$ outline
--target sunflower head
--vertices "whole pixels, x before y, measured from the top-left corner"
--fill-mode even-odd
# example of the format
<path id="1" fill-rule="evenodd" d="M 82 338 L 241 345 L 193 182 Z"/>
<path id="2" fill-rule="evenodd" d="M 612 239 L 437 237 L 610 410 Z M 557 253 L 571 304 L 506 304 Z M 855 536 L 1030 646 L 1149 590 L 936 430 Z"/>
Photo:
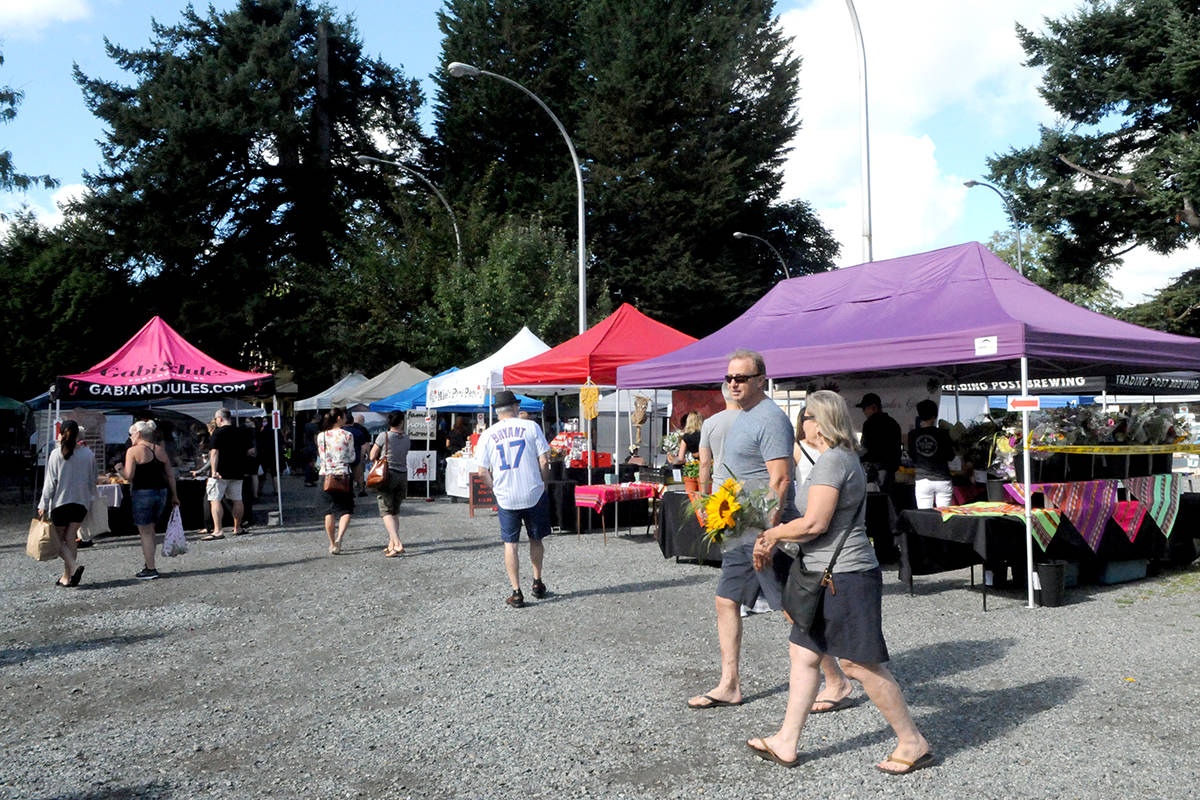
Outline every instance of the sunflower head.
<path id="1" fill-rule="evenodd" d="M 735 482 L 729 480 L 708 499 L 705 509 L 706 513 L 706 528 L 709 533 L 735 527 L 734 514 L 742 508 L 736 497 L 736 491 L 730 491 L 730 483 L 739 488 Z"/>

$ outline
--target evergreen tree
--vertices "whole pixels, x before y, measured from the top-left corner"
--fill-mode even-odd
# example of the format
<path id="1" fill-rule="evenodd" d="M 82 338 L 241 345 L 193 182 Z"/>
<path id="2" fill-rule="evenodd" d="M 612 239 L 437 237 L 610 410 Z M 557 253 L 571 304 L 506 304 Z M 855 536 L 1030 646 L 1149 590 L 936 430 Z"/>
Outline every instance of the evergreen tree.
<path id="1" fill-rule="evenodd" d="M 241 0 L 235 10 L 199 15 L 189 4 L 177 25 L 154 24 L 150 47 L 133 51 L 108 42 L 108 55 L 137 81 L 128 86 L 75 74 L 91 110 L 108 125 L 100 172 L 85 177 L 92 191 L 77 209 L 107 235 L 104 247 L 139 279 L 145 313 L 162 313 L 217 357 L 238 363 L 270 356 L 292 365 L 300 376 L 321 383 L 346 360 L 343 352 L 364 320 L 344 290 L 355 268 L 345 256 L 358 214 L 388 214 L 393 177 L 358 163 L 355 156 L 411 153 L 420 142 L 414 114 L 421 100 L 416 84 L 382 61 L 365 57 L 352 21 L 335 19 L 329 7 L 300 0 Z M 340 339 L 324 321 L 345 318 Z"/>
<path id="2" fill-rule="evenodd" d="M 1065 123 L 1057 129 L 1042 128 L 1040 141 L 1032 147 L 1018 148 L 990 159 L 991 177 L 1013 196 L 1025 222 L 1049 234 L 1049 266 L 1059 281 L 1098 288 L 1106 271 L 1128 250 L 1141 245 L 1166 254 L 1200 238 L 1200 143 L 1195 135 L 1200 119 L 1200 10 L 1191 0 L 1086 0 L 1075 13 L 1047 22 L 1045 35 L 1017 26 L 1017 32 L 1027 56 L 1026 65 L 1044 70 L 1041 95 Z"/>
<path id="3" fill-rule="evenodd" d="M 594 307 L 604 290 L 608 307 L 627 300 L 655 318 L 692 333 L 705 335 L 743 310 L 782 276 L 773 255 L 750 251 L 731 234 L 740 229 L 778 241 L 797 273 L 830 267 L 837 246 L 802 201 L 777 206 L 783 157 L 798 125 L 793 109 L 799 66 L 773 18 L 771 0 L 640 0 L 450 0 L 442 16 L 443 64 L 460 60 L 516 80 L 538 95 L 564 123 L 584 164 L 588 219 L 589 299 Z M 548 115 L 516 89 L 488 77 L 456 79 L 440 75 L 437 105 L 437 142 L 432 155 L 453 195 L 487 210 L 480 221 L 497 226 L 501 214 L 542 215 L 556 227 L 575 233 L 576 188 L 567 150 Z"/>

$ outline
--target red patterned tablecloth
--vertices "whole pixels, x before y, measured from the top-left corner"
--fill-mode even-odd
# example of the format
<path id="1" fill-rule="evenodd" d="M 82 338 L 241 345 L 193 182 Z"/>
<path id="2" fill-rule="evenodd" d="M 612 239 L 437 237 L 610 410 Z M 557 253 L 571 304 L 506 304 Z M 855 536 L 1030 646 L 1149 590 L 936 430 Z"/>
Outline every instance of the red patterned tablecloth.
<path id="1" fill-rule="evenodd" d="M 633 482 L 620 484 L 581 485 L 575 487 L 575 506 L 584 507 L 600 512 L 608 503 L 626 500 L 647 499 L 660 496 L 666 486 L 656 483 Z"/>

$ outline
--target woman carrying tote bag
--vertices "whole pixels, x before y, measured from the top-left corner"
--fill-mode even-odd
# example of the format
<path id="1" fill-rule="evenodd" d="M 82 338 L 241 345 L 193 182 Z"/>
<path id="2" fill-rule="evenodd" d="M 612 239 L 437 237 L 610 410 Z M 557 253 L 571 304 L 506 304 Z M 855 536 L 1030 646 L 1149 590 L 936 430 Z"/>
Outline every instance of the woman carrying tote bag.
<path id="1" fill-rule="evenodd" d="M 38 519 L 46 519 L 47 512 L 55 535 L 59 540 L 59 553 L 64 565 L 63 575 L 54 582 L 57 587 L 76 587 L 85 568 L 76 564 L 76 536 L 81 523 L 86 515 L 91 501 L 98 493 L 96 486 L 97 471 L 94 455 L 88 447 L 79 443 L 80 427 L 75 420 L 66 420 L 60 427 L 59 447 L 52 452 L 47 461 L 44 486 L 37 510 Z"/>
<path id="2" fill-rule="evenodd" d="M 383 482 L 372 487 L 377 493 L 378 508 L 390 541 L 384 552 L 384 557 L 397 557 L 405 551 L 398 534 L 398 519 L 399 509 L 407 494 L 407 457 L 412 443 L 405 433 L 405 412 L 393 411 L 388 414 L 388 429 L 377 436 L 370 451 L 369 460 L 376 461 L 382 457 L 387 463 Z"/>

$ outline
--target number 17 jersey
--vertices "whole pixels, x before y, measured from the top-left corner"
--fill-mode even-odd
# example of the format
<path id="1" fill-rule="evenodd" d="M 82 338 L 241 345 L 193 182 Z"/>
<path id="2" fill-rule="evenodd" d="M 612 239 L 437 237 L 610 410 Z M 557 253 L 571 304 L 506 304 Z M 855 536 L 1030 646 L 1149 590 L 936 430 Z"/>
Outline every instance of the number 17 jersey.
<path id="1" fill-rule="evenodd" d="M 549 451 L 549 446 L 540 426 L 533 421 L 519 418 L 508 418 L 498 422 L 483 433 L 477 447 L 480 467 L 488 469 L 492 476 L 493 492 L 499 506 L 506 510 L 522 510 L 534 506 L 542 496 L 544 487 L 538 458 Z"/>

